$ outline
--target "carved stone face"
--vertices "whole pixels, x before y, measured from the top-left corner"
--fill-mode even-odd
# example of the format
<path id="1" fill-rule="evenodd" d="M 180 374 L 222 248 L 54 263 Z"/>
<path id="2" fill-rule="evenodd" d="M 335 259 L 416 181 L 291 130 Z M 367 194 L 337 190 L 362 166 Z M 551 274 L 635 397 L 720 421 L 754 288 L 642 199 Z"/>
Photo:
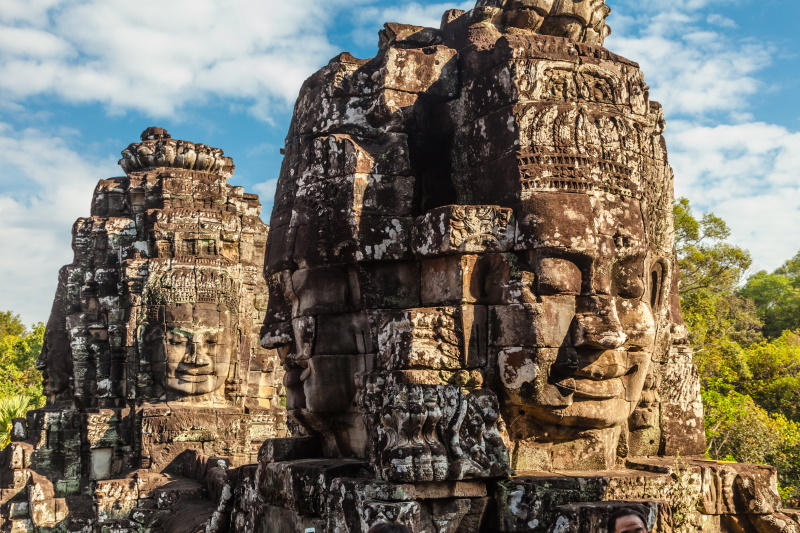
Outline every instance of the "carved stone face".
<path id="1" fill-rule="evenodd" d="M 526 438 L 548 426 L 584 428 L 606 428 L 621 424 L 629 417 L 639 402 L 655 346 L 657 317 L 662 298 L 662 283 L 666 262 L 657 260 L 648 251 L 639 200 L 616 196 L 557 193 L 539 193 L 524 203 L 520 213 L 520 230 L 528 248 L 522 270 L 529 270 L 530 298 L 530 327 L 536 331 L 534 346 L 504 348 L 498 352 L 497 362 L 506 416 L 513 437 Z M 510 322 L 500 327 L 521 327 Z"/>
<path id="2" fill-rule="evenodd" d="M 156 378 L 162 377 L 165 388 L 170 393 L 182 396 L 197 396 L 210 394 L 222 388 L 228 375 L 235 350 L 233 315 L 230 310 L 215 303 L 174 303 L 164 305 L 165 323 L 146 326 L 144 336 L 146 348 L 152 357 Z"/>

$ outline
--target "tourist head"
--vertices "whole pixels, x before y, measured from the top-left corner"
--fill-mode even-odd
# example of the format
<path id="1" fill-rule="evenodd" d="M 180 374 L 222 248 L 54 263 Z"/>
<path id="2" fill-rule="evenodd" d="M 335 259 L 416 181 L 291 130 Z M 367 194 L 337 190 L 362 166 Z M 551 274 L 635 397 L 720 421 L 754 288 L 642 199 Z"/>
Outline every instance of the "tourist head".
<path id="1" fill-rule="evenodd" d="M 607 529 L 608 533 L 648 533 L 647 521 L 642 512 L 631 507 L 623 507 L 613 512 L 608 522 Z"/>

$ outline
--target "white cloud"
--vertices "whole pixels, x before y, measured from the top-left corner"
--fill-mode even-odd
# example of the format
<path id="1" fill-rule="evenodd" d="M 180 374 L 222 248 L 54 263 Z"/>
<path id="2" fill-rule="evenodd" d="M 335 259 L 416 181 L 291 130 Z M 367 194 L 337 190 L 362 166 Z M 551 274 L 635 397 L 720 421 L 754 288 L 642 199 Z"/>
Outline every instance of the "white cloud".
<path id="1" fill-rule="evenodd" d="M 684 11 L 670 7 L 662 12 L 642 14 L 634 18 L 622 18 L 620 27 L 605 43 L 610 49 L 640 63 L 652 88 L 652 96 L 662 103 L 669 115 L 691 114 L 700 117 L 717 112 L 726 113 L 729 118 L 737 118 L 748 102 L 764 85 L 756 74 L 771 63 L 772 48 L 767 44 L 746 38 L 735 40 L 720 32 L 709 28 L 700 14 Z"/>
<path id="2" fill-rule="evenodd" d="M 755 268 L 773 270 L 800 250 L 800 241 L 793 234 L 800 226 L 800 135 L 780 126 L 762 123 L 748 123 L 707 127 L 678 122 L 669 136 L 671 162 L 679 179 L 676 194 L 690 198 L 696 208 L 713 211 L 728 223 L 732 231 L 732 241 L 751 251 L 755 259 Z"/>
<path id="3" fill-rule="evenodd" d="M 155 117 L 173 116 L 186 103 L 201 102 L 212 97 L 242 99 L 263 110 L 273 105 L 288 106 L 294 99 L 302 80 L 336 52 L 324 34 L 333 12 L 344 0 L 327 1 L 301 0 L 285 3 L 244 0 L 229 2 L 225 0 L 140 0 L 133 2 L 126 0 L 44 0 L 30 1 L 5 0 L 0 26 L 0 97 L 20 102 L 34 95 L 55 96 L 71 103 L 103 103 L 113 112 L 136 110 Z"/>
<path id="4" fill-rule="evenodd" d="M 620 10 L 633 15 L 617 17 L 618 26 L 606 44 L 611 49 L 640 63 L 651 87 L 651 96 L 663 104 L 668 120 L 667 138 L 671 164 L 675 169 L 677 194 L 688 197 L 697 211 L 713 211 L 727 222 L 732 232 L 731 241 L 749 250 L 754 258 L 754 268 L 772 270 L 794 255 L 800 247 L 800 241 L 792 235 L 800 225 L 800 133 L 783 126 L 755 121 L 751 113 L 751 102 L 756 95 L 769 89 L 760 72 L 771 63 L 775 51 L 769 43 L 757 40 L 740 32 L 729 34 L 725 30 L 736 27 L 735 22 L 721 14 L 708 11 L 736 0 L 660 0 L 634 4 L 625 0 L 629 6 Z"/>
<path id="5" fill-rule="evenodd" d="M 717 14 L 712 14 L 707 17 L 706 21 L 710 24 L 722 27 L 729 28 L 737 28 L 738 24 L 734 20 L 724 16 Z"/>
<path id="6" fill-rule="evenodd" d="M 0 124 L 0 168 L 3 168 L 0 199 L 0 239 L 4 247 L 4 253 L 0 255 L 0 271 L 4 280 L 0 287 L 0 310 L 12 310 L 20 315 L 25 323 L 47 319 L 56 287 L 59 267 L 72 261 L 70 229 L 77 217 L 89 215 L 92 192 L 98 180 L 122 173 L 113 160 L 91 160 L 70 147 L 77 139 L 77 135 L 67 131 L 56 137 L 33 129 L 16 130 L 5 124 Z"/>

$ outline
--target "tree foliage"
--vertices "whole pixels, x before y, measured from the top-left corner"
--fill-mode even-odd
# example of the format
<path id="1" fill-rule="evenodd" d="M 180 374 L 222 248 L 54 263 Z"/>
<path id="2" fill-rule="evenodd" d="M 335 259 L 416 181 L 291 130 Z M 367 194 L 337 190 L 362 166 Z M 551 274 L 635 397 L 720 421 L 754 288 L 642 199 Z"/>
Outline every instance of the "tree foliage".
<path id="1" fill-rule="evenodd" d="M 752 262 L 749 252 L 725 241 L 730 237 L 730 230 L 724 220 L 711 213 L 705 213 L 700 219 L 694 218 L 688 198 L 679 198 L 674 206 L 676 234 L 676 245 L 681 271 L 680 291 L 684 294 L 707 290 L 727 292 L 735 288 L 739 283 Z"/>
<path id="2" fill-rule="evenodd" d="M 749 378 L 738 383 L 737 388 L 752 397 L 758 405 L 770 412 L 780 414 L 790 420 L 800 423 L 800 332 L 785 331 L 782 336 L 771 341 L 750 346 L 745 352 L 746 361 L 751 373 Z"/>
<path id="3" fill-rule="evenodd" d="M 676 249 L 680 271 L 679 289 L 684 316 L 690 332 L 690 341 L 695 350 L 695 361 L 704 379 L 721 379 L 731 381 L 750 376 L 743 347 L 761 341 L 761 324 L 752 301 L 738 295 L 739 286 L 751 262 L 750 253 L 725 241 L 730 237 L 730 231 L 726 223 L 712 213 L 706 213 L 699 219 L 695 218 L 688 200 L 682 197 L 676 202 L 674 209 L 676 232 Z"/>
<path id="4" fill-rule="evenodd" d="M 42 348 L 45 326 L 41 323 L 35 325 L 30 329 L 24 326 L 17 315 L 7 311 L 0 313 L 0 399 L 16 396 L 24 396 L 30 399 L 33 406 L 37 406 L 43 404 L 41 373 L 34 368 Z"/>
<path id="5" fill-rule="evenodd" d="M 753 300 L 757 309 L 759 317 L 764 323 L 763 333 L 768 338 L 779 338 L 784 331 L 800 329 L 800 252 L 771 274 L 764 271 L 758 272 L 749 279 L 741 292 L 742 296 Z"/>
<path id="6" fill-rule="evenodd" d="M 800 498 L 800 253 L 773 273 L 759 272 L 741 286 L 751 262 L 748 252 L 727 242 L 730 232 L 725 222 L 710 212 L 696 219 L 687 199 L 680 199 L 674 206 L 676 229 L 676 248 L 682 277 L 679 286 L 682 306 L 702 381 L 708 456 L 712 459 L 771 464 L 778 467 L 783 498 L 792 499 Z"/>

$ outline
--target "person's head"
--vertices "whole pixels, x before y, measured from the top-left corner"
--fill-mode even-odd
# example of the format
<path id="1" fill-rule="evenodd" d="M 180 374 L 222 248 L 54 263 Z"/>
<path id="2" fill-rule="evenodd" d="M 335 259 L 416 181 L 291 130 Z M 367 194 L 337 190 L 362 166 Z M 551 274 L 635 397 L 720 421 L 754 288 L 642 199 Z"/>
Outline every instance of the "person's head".
<path id="1" fill-rule="evenodd" d="M 647 527 L 647 521 L 644 515 L 638 510 L 631 507 L 623 507 L 613 512 L 608 522 L 608 533 L 646 533 L 649 531 Z"/>
<path id="2" fill-rule="evenodd" d="M 226 382 L 237 351 L 237 316 L 236 293 L 230 276 L 220 271 L 177 268 L 156 277 L 148 287 L 148 318 L 142 329 L 142 346 L 151 366 L 156 383 L 161 383 L 168 396 L 177 397 L 200 397 L 210 395 L 220 390 Z"/>
<path id="3" fill-rule="evenodd" d="M 389 523 L 381 523 L 373 526 L 369 531 L 369 533 L 411 533 L 411 530 L 406 526 L 401 524 Z"/>

